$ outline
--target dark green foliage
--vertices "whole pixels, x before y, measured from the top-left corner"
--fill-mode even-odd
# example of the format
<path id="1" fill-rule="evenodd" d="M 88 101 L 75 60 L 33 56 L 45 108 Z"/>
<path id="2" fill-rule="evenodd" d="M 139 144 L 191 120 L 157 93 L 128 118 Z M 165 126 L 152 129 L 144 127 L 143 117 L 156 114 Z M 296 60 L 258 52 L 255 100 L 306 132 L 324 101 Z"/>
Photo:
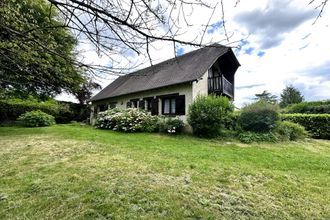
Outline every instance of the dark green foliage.
<path id="1" fill-rule="evenodd" d="M 279 122 L 275 130 L 281 140 L 287 141 L 289 140 L 293 141 L 305 138 L 306 136 L 307 138 L 307 133 L 304 128 L 304 127 L 298 124 L 288 121 L 281 121 L 283 122 Z"/>
<path id="2" fill-rule="evenodd" d="M 281 106 L 283 108 L 291 104 L 301 103 L 302 102 L 304 98 L 301 94 L 300 91 L 292 86 L 286 86 L 286 87 L 283 91 L 281 95 L 280 107 Z"/>
<path id="3" fill-rule="evenodd" d="M 290 121 L 301 125 L 306 129 L 311 136 L 315 138 L 330 139 L 330 114 L 284 114 L 282 115 L 281 116 L 282 120 L 286 121 Z"/>
<path id="4" fill-rule="evenodd" d="M 184 125 L 183 121 L 178 118 L 174 118 L 162 117 L 164 118 L 159 118 L 157 125 L 159 132 L 164 133 L 174 134 L 181 133 L 184 127 Z"/>
<path id="5" fill-rule="evenodd" d="M 261 142 L 272 142 L 274 143 L 278 141 L 278 139 L 275 133 L 271 132 L 262 133 L 258 132 L 259 133 L 253 132 L 240 132 L 238 135 L 238 139 L 243 143 Z"/>
<path id="6" fill-rule="evenodd" d="M 89 115 L 89 108 L 86 106 L 82 106 L 78 104 L 66 102 L 58 102 L 52 99 L 45 101 L 40 101 L 31 97 L 24 100 L 16 98 L 12 99 L 0 100 L 0 122 L 7 121 L 13 121 L 17 119 L 20 115 L 33 110 L 39 110 L 54 116 L 57 123 L 68 123 L 71 121 L 79 121 L 86 120 Z"/>
<path id="7" fill-rule="evenodd" d="M 70 91 L 84 81 L 82 74 L 76 67 L 75 54 L 73 54 L 73 50 L 76 44 L 76 40 L 67 28 L 59 27 L 64 25 L 60 20 L 57 15 L 55 7 L 50 7 L 50 4 L 45 0 L 0 0 L 0 7 L 0 88 L 8 93 L 13 93 L 17 97 L 26 97 L 29 95 L 37 96 L 43 98 L 56 95 L 64 91 Z M 57 28 L 48 28 L 52 26 L 57 26 Z"/>
<path id="8" fill-rule="evenodd" d="M 84 82 L 76 88 L 74 88 L 71 92 L 79 102 L 81 106 L 87 104 L 87 101 L 92 97 L 93 91 L 93 90 L 102 89 L 101 85 L 91 80 L 86 80 L 86 82 Z"/>
<path id="9" fill-rule="evenodd" d="M 260 102 L 253 103 L 243 108 L 239 117 L 238 122 L 239 124 L 242 128 L 243 129 L 247 131 L 262 132 L 266 132 L 271 130 L 276 127 L 276 123 L 279 119 L 278 106 L 262 101 L 258 101 Z"/>
<path id="10" fill-rule="evenodd" d="M 277 102 L 277 96 L 273 95 L 265 90 L 264 92 L 263 90 L 263 92 L 259 94 L 255 94 L 256 98 L 254 99 L 258 102 L 260 101 L 262 102 L 266 102 L 272 104 L 276 104 Z"/>
<path id="11" fill-rule="evenodd" d="M 27 127 L 39 127 L 50 126 L 56 123 L 54 117 L 39 110 L 36 111 L 33 111 L 27 112 L 22 115 L 18 118 L 18 121 L 22 122 L 23 125 Z"/>
<path id="12" fill-rule="evenodd" d="M 328 101 L 319 101 L 307 102 L 303 102 L 289 106 L 285 111 L 287 113 L 296 113 L 315 114 L 330 114 L 330 100 L 326 100 Z"/>
<path id="13" fill-rule="evenodd" d="M 206 137 L 214 137 L 220 135 L 221 129 L 225 128 L 226 124 L 229 124 L 230 119 L 233 112 L 233 106 L 227 97 L 220 96 L 216 96 L 210 95 L 212 96 L 201 96 L 197 97 L 195 101 L 189 106 L 188 122 L 191 126 L 193 130 L 193 133 L 199 136 Z"/>

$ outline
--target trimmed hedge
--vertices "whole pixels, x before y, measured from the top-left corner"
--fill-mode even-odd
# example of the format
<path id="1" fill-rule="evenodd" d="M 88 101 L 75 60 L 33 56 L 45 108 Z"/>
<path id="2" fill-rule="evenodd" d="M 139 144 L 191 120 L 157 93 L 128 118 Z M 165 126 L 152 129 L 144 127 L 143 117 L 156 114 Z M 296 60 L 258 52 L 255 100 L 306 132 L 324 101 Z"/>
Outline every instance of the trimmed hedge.
<path id="1" fill-rule="evenodd" d="M 296 113 L 315 114 L 330 114 L 330 100 L 326 100 L 328 101 L 319 101 L 307 102 L 303 102 L 296 104 L 291 105 L 284 110 L 287 113 L 291 114 Z"/>
<path id="2" fill-rule="evenodd" d="M 317 138 L 326 139 L 330 139 L 330 114 L 282 114 L 280 118 L 284 121 L 289 121 L 302 125 L 309 133 L 312 137 Z"/>
<path id="3" fill-rule="evenodd" d="M 39 101 L 31 97 L 25 100 L 16 98 L 17 99 L 12 99 L 0 100 L 0 122 L 9 121 L 14 121 L 21 115 L 27 112 L 39 110 L 48 114 L 54 116 L 57 123 L 68 123 L 72 121 L 81 121 L 86 119 L 89 115 L 89 111 L 87 108 L 75 103 L 61 102 L 54 100 L 43 101 Z"/>
<path id="4" fill-rule="evenodd" d="M 253 103 L 244 107 L 241 111 L 241 113 L 238 119 L 238 122 L 242 129 L 246 131 L 259 132 L 266 132 L 270 131 L 275 128 L 276 124 L 276 123 L 279 119 L 278 106 L 263 101 L 260 101 Z"/>

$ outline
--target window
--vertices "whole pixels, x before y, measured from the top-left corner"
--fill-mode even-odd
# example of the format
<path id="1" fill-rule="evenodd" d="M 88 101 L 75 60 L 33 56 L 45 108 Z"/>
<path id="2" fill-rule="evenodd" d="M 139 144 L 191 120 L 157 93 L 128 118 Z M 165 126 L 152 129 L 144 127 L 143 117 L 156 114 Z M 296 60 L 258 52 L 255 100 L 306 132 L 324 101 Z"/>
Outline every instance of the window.
<path id="1" fill-rule="evenodd" d="M 175 95 L 177 96 L 166 97 L 162 98 L 162 114 L 167 115 L 185 115 L 185 96 L 183 95 Z"/>
<path id="2" fill-rule="evenodd" d="M 113 102 L 109 104 L 109 108 L 111 109 L 116 108 L 116 104 L 117 103 Z"/>
<path id="3" fill-rule="evenodd" d="M 145 110 L 145 101 L 144 100 L 140 100 L 139 103 L 139 109 L 144 110 Z"/>
<path id="4" fill-rule="evenodd" d="M 133 108 L 137 108 L 138 107 L 138 103 L 139 99 L 132 99 L 131 101 L 130 99 L 131 106 L 129 107 Z"/>
<path id="5" fill-rule="evenodd" d="M 108 109 L 108 106 L 105 104 L 97 106 L 99 107 L 99 110 L 100 112 L 105 111 Z"/>

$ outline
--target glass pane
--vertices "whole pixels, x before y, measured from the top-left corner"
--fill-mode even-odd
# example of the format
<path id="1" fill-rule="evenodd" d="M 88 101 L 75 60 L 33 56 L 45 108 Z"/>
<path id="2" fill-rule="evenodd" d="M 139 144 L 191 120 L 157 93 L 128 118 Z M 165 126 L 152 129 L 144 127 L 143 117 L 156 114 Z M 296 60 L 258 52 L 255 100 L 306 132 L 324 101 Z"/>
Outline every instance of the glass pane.
<path id="1" fill-rule="evenodd" d="M 169 114 L 170 112 L 170 100 L 169 99 L 165 99 L 164 102 L 164 114 Z"/>
<path id="2" fill-rule="evenodd" d="M 176 112 L 176 100 L 175 99 L 171 99 L 171 114 L 175 114 Z"/>

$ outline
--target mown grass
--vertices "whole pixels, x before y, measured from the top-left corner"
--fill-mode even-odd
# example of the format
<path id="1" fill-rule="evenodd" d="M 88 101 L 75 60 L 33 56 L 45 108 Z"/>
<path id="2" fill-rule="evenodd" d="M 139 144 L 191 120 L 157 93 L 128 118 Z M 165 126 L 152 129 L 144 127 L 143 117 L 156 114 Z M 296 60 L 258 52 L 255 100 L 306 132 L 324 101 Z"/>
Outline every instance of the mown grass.
<path id="1" fill-rule="evenodd" d="M 246 145 L 234 142 L 200 139 L 189 136 L 169 136 L 154 134 L 126 134 L 100 130 L 76 125 L 58 125 L 53 127 L 36 128 L 0 127 L 0 219 L 155 219 L 242 219 L 265 218 L 288 219 L 292 218 L 303 219 L 330 219 L 330 141 L 309 139 L 303 142 L 297 142 L 274 144 L 256 144 Z"/>

